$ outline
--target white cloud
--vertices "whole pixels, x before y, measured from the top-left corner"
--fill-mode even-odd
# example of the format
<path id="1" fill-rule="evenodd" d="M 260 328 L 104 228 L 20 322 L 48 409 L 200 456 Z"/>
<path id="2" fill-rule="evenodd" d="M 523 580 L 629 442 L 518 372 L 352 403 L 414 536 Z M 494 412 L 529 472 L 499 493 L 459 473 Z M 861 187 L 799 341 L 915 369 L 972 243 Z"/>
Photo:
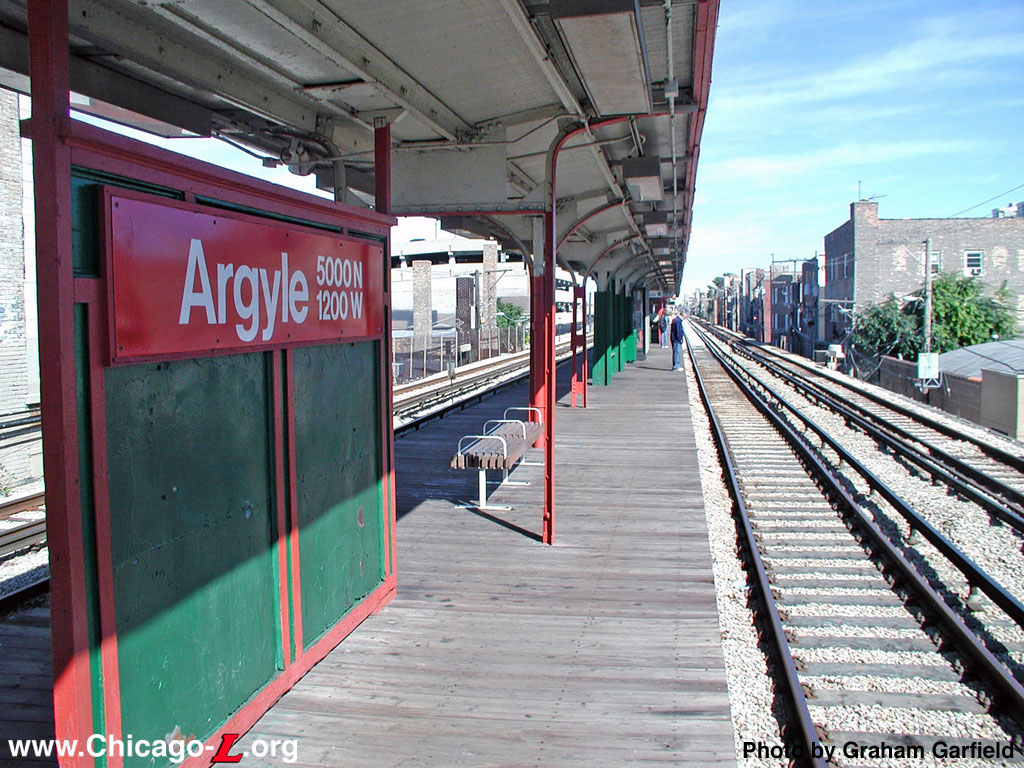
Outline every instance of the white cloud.
<path id="1" fill-rule="evenodd" d="M 797 153 L 741 156 L 719 161 L 703 162 L 698 169 L 698 184 L 726 184 L 741 183 L 748 186 L 775 187 L 788 183 L 795 178 L 822 174 L 830 170 L 903 160 L 918 157 L 948 154 L 970 151 L 974 146 L 970 141 L 956 140 L 952 141 L 913 141 L 848 143 Z"/>

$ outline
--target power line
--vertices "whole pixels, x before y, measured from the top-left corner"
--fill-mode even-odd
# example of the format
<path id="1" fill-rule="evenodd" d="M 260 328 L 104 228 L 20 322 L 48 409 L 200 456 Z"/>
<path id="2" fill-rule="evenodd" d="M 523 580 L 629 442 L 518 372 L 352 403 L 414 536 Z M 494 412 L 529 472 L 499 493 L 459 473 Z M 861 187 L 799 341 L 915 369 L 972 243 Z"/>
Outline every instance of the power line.
<path id="1" fill-rule="evenodd" d="M 953 218 L 961 214 L 972 210 L 976 208 L 999 199 L 1008 194 L 1018 190 L 1024 187 L 1023 183 L 993 197 L 950 215 L 945 218 Z"/>

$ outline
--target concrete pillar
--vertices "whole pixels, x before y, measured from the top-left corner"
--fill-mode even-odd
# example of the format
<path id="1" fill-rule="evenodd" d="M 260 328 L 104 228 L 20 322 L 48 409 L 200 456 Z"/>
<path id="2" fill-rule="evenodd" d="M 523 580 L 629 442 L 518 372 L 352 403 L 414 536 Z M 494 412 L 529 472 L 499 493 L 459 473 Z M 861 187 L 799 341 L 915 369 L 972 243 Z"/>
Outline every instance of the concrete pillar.
<path id="1" fill-rule="evenodd" d="M 496 284 L 498 276 L 498 243 L 492 240 L 488 240 L 483 243 L 482 262 L 483 270 L 481 282 L 481 324 L 483 328 L 492 329 L 497 328 L 497 293 Z"/>
<path id="2" fill-rule="evenodd" d="M 422 349 L 430 345 L 432 322 L 431 262 L 427 260 L 414 260 L 413 265 L 413 314 L 414 348 Z"/>

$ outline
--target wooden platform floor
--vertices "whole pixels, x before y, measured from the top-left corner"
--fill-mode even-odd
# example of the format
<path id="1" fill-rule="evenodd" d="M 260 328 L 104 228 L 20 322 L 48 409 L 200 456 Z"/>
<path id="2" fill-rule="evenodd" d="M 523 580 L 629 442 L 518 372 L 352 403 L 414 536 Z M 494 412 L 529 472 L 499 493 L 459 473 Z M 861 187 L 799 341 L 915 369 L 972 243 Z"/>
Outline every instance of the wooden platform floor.
<path id="1" fill-rule="evenodd" d="M 554 548 L 539 544 L 542 468 L 520 467 L 512 478 L 533 481 L 529 487 L 501 487 L 491 500 L 516 507 L 488 518 L 452 505 L 475 494 L 476 472 L 447 468 L 459 436 L 477 431 L 486 419 L 500 417 L 505 406 L 526 403 L 526 387 L 518 386 L 398 440 L 398 596 L 381 614 L 370 618 L 278 702 L 245 738 L 298 738 L 298 766 L 527 766 L 736 765 L 710 559 L 684 375 L 669 371 L 668 352 L 659 348 L 645 361 L 630 366 L 608 387 L 591 387 L 588 410 L 560 407 L 557 412 L 557 534 Z M 253 765 L 286 765 L 266 758 Z"/>
<path id="2" fill-rule="evenodd" d="M 40 739 L 52 739 L 54 735 L 52 696 L 53 683 L 48 605 L 24 609 L 4 617 L 0 624 L 0 767 L 56 765 L 56 760 L 12 759 L 8 750 L 7 738 Z"/>

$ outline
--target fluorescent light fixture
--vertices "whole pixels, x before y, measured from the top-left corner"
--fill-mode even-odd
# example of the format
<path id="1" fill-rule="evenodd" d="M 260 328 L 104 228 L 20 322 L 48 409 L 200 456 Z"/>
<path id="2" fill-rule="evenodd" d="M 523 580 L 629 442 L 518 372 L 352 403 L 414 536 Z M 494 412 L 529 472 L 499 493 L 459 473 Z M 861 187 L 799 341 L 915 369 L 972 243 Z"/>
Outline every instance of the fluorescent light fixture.
<path id="1" fill-rule="evenodd" d="M 654 211 L 643 214 L 643 221 L 646 235 L 653 237 L 666 237 L 669 233 L 669 229 L 668 212 L 662 211 Z"/>
<path id="2" fill-rule="evenodd" d="M 550 0 L 550 14 L 571 56 L 592 104 L 599 115 L 646 114 L 651 112 L 653 103 L 646 55 L 637 0 Z"/>
<path id="3" fill-rule="evenodd" d="M 663 199 L 663 184 L 660 158 L 655 156 L 644 157 L 626 158 L 622 160 L 622 173 L 634 201 L 643 202 Z"/>

